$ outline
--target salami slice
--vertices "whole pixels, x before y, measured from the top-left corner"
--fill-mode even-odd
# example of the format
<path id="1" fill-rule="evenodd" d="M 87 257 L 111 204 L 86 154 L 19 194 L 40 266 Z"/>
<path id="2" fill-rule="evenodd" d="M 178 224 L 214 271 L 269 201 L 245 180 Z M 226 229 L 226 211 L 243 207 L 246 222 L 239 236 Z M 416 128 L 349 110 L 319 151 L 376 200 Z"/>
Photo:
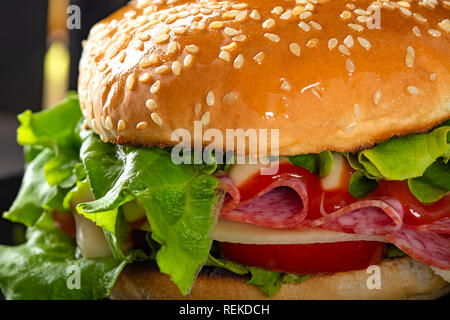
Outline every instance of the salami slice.
<path id="1" fill-rule="evenodd" d="M 229 178 L 221 177 L 227 189 L 228 195 L 221 212 L 221 218 L 240 222 L 249 223 L 268 228 L 289 229 L 320 228 L 326 230 L 365 235 L 378 235 L 397 246 L 410 256 L 431 266 L 446 270 L 450 270 L 450 218 L 446 217 L 430 224 L 418 226 L 407 225 L 403 223 L 404 212 L 401 203 L 394 199 L 387 197 L 357 201 L 332 212 L 327 212 L 321 207 L 321 217 L 313 219 L 308 217 L 308 192 L 304 184 L 301 180 L 281 176 L 251 198 L 242 202 L 239 190 Z"/>

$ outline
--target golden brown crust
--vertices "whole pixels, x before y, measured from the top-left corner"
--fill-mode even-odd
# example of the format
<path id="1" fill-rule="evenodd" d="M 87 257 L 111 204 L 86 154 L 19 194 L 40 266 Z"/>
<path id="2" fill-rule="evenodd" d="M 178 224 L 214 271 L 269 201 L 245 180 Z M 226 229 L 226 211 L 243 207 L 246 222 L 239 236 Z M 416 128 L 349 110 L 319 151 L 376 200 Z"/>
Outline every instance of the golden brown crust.
<path id="1" fill-rule="evenodd" d="M 381 289 L 367 289 L 366 281 L 370 275 L 364 270 L 337 273 L 330 275 L 321 275 L 313 276 L 305 281 L 297 284 L 284 284 L 274 299 L 301 300 L 348 299 L 435 299 L 450 292 L 450 285 L 441 278 L 433 273 L 429 267 L 415 260 L 406 257 L 397 259 L 387 259 L 380 264 L 381 276 Z M 168 276 L 160 273 L 155 269 L 143 264 L 133 264 L 124 269 L 111 294 L 112 299 L 158 299 L 227 300 L 257 300 L 268 298 L 258 287 L 244 283 L 249 279 L 236 276 L 228 276 L 201 273 L 197 279 L 189 295 L 184 297 Z"/>
<path id="2" fill-rule="evenodd" d="M 369 29 L 364 20 L 365 11 L 373 1 L 353 1 L 354 8 L 345 0 L 299 2 L 274 0 L 253 0 L 232 2 L 192 1 L 148 1 L 135 1 L 94 26 L 86 43 L 80 66 L 79 95 L 86 119 L 104 140 L 116 143 L 148 146 L 156 144 L 174 145 L 170 135 L 176 128 L 188 128 L 192 134 L 194 120 L 204 120 L 204 129 L 215 128 L 225 133 L 225 129 L 280 129 L 280 155 L 327 151 L 352 151 L 400 135 L 427 130 L 450 117 L 450 61 L 447 54 L 450 50 L 448 2 L 441 1 L 433 8 L 415 1 L 410 4 L 387 3 L 380 8 L 381 29 Z M 260 52 L 265 53 L 262 62 L 257 63 L 254 58 Z M 339 17 L 345 11 L 352 13 L 349 19 Z M 362 26 L 362 31 L 355 30 L 348 24 Z M 219 49 L 230 44 L 229 48 Z"/>

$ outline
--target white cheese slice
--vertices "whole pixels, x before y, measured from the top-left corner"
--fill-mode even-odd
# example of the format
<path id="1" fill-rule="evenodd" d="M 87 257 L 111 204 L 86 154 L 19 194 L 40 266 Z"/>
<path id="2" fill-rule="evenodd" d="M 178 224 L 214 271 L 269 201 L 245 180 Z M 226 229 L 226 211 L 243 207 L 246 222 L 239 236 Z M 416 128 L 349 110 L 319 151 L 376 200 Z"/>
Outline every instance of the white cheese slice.
<path id="1" fill-rule="evenodd" d="M 111 255 L 112 253 L 102 229 L 95 224 L 94 222 L 77 213 L 76 207 L 78 203 L 88 202 L 93 200 L 88 184 L 86 183 L 73 195 L 70 204 L 75 221 L 76 231 L 76 242 L 84 258 L 97 258 Z"/>
<path id="2" fill-rule="evenodd" d="M 79 248 L 84 258 L 97 258 L 106 256 L 110 256 L 112 253 L 102 229 L 96 225 L 92 221 L 77 213 L 74 213 L 75 222 L 76 226 L 76 241 Z"/>
<path id="3" fill-rule="evenodd" d="M 249 164 L 248 158 L 245 159 L 246 164 L 235 164 L 231 166 L 227 173 L 227 175 L 234 183 L 238 187 L 248 180 L 249 178 L 258 173 L 265 168 L 268 168 L 268 165 L 264 165 L 259 162 L 256 164 Z M 288 158 L 280 158 L 279 164 L 286 162 L 288 162 Z"/>
<path id="4" fill-rule="evenodd" d="M 326 243 L 348 241 L 373 241 L 388 242 L 381 237 L 364 235 L 352 234 L 330 231 L 323 230 L 315 228 L 299 230 L 283 230 L 266 228 L 250 224 L 220 219 L 219 220 L 213 233 L 213 239 L 222 242 L 227 242 L 249 244 L 297 244 L 320 243 Z"/>
<path id="5" fill-rule="evenodd" d="M 321 179 L 321 184 L 323 189 L 326 190 L 331 190 L 339 188 L 341 186 L 343 174 L 345 169 L 345 159 L 341 154 L 337 153 L 333 153 L 333 166 L 329 174 L 325 177 Z"/>

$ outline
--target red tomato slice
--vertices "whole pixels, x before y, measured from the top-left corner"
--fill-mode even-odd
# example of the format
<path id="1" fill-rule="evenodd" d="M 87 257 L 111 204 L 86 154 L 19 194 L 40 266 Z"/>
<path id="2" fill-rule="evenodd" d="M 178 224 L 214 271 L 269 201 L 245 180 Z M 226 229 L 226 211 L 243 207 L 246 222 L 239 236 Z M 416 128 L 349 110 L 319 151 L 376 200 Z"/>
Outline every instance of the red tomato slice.
<path id="1" fill-rule="evenodd" d="M 311 244 L 277 245 L 262 245 L 231 243 L 223 242 L 219 244 L 222 254 L 229 259 L 244 265 L 255 266 L 274 271 L 302 274 L 327 273 L 364 269 L 370 265 L 380 263 L 383 259 L 383 255 L 385 244 L 380 242 L 370 241 L 350 241 L 348 242 L 325 243 Z"/>
<path id="2" fill-rule="evenodd" d="M 68 213 L 62 213 L 55 211 L 53 211 L 52 216 L 55 226 L 59 229 L 66 234 L 75 238 L 76 232 L 75 222 L 72 214 Z"/>

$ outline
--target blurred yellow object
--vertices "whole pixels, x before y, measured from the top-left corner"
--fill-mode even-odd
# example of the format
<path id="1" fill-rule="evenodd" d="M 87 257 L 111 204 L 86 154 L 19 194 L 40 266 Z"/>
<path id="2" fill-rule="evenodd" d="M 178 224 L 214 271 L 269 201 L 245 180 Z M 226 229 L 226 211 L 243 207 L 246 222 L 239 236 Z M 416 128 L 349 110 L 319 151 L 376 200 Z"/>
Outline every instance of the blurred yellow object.
<path id="1" fill-rule="evenodd" d="M 65 97 L 68 88 L 69 66 L 69 60 L 70 60 L 68 47 L 65 42 L 58 41 L 54 41 L 49 48 L 46 54 L 44 62 L 44 90 L 43 105 L 45 109 L 56 104 Z"/>
<path id="2" fill-rule="evenodd" d="M 48 34 L 57 31 L 62 31 L 68 34 L 68 31 L 66 27 L 66 23 L 67 15 L 66 11 L 69 5 L 69 0 L 49 0 L 48 11 Z"/>

